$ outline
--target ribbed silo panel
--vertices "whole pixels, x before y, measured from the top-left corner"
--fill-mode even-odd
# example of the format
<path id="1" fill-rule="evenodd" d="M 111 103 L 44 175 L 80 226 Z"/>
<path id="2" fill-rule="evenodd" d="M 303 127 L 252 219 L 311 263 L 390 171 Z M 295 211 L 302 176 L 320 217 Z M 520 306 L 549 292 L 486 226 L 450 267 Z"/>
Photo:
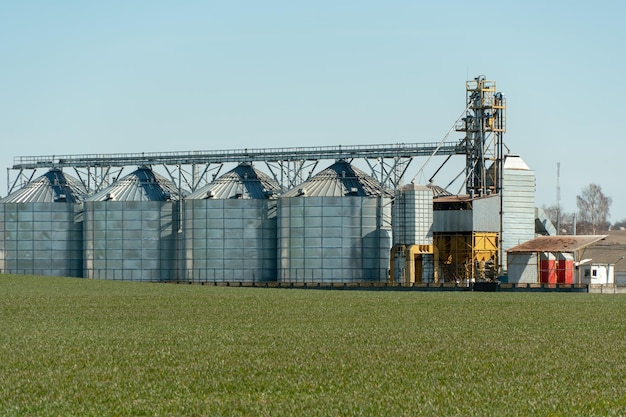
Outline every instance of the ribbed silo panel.
<path id="1" fill-rule="evenodd" d="M 521 170 L 505 169 L 503 173 L 502 216 L 502 247 L 503 251 L 534 238 L 535 226 L 535 178 L 534 171 L 530 170 Z M 507 259 L 503 256 L 502 263 L 505 270 L 507 269 Z"/>
<path id="2" fill-rule="evenodd" d="M 176 203 L 153 201 L 132 202 L 122 201 L 90 201 L 85 204 L 85 275 L 96 278 L 147 281 L 176 280 L 176 258 L 175 244 L 177 221 L 174 215 L 174 207 Z"/>
<path id="3" fill-rule="evenodd" d="M 3 230 L 2 242 L 4 253 L 4 264 L 2 269 L 6 272 L 12 273 L 54 276 L 70 276 L 77 277 L 82 276 L 82 267 L 76 264 L 81 262 L 82 257 L 76 253 L 76 248 L 82 245 L 81 225 L 75 219 L 75 208 L 73 203 L 57 202 L 47 203 L 7 203 L 1 204 L 3 211 Z"/>
<path id="4" fill-rule="evenodd" d="M 336 283 L 386 280 L 389 260 L 390 240 L 390 230 L 381 231 L 379 226 L 382 222 L 378 215 L 380 210 L 386 210 L 389 216 L 389 204 L 384 208 L 378 208 L 377 198 L 359 197 L 293 197 L 280 199 L 279 206 L 279 274 L 281 281 L 290 282 L 317 282 Z"/>
<path id="5" fill-rule="evenodd" d="M 276 280 L 276 216 L 269 214 L 277 201 L 264 199 L 204 199 L 186 205 L 185 215 L 192 218 L 194 222 L 186 222 L 189 228 L 185 228 L 186 277 L 192 281 L 221 281 L 252 282 Z"/>
<path id="6" fill-rule="evenodd" d="M 406 245 L 417 244 L 432 244 L 432 230 L 433 216 L 432 191 L 424 186 L 408 185 L 399 189 L 396 193 L 396 199 L 394 203 L 393 222 L 393 234 L 394 244 L 402 244 Z"/>
<path id="7" fill-rule="evenodd" d="M 5 205 L 0 204 L 0 273 L 6 273 L 7 271 L 6 259 L 8 247 L 7 246 L 6 220 L 6 214 Z"/>

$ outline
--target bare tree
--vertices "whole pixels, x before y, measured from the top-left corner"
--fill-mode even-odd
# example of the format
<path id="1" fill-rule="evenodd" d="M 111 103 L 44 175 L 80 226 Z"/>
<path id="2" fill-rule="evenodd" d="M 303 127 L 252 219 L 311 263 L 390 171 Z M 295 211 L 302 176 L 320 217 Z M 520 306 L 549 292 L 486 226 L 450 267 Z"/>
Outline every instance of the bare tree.
<path id="1" fill-rule="evenodd" d="M 600 186 L 596 184 L 592 183 L 582 189 L 581 195 L 577 195 L 578 219 L 582 226 L 595 235 L 600 230 L 607 229 L 610 206 L 613 200 L 609 197 L 604 195 Z"/>

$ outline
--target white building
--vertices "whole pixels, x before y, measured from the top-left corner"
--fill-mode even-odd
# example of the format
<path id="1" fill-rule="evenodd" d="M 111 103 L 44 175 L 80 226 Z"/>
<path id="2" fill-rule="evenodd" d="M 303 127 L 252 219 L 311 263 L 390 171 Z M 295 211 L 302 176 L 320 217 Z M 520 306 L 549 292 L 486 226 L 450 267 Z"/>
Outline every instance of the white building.
<path id="1" fill-rule="evenodd" d="M 595 284 L 602 285 L 611 285 L 615 283 L 614 274 L 615 264 L 599 264 L 589 263 L 591 264 L 580 265 L 582 280 L 583 284 L 584 283 L 595 285 Z"/>

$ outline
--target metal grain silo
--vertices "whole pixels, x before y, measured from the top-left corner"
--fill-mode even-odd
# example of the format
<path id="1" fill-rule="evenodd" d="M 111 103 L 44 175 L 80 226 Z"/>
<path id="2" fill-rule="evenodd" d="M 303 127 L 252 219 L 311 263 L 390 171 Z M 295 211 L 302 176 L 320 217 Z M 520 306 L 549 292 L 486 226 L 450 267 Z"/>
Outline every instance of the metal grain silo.
<path id="1" fill-rule="evenodd" d="M 184 237 L 186 279 L 190 281 L 211 282 L 221 281 L 232 282 L 250 282 L 277 281 L 276 193 L 280 190 L 278 183 L 265 174 L 255 169 L 251 164 L 243 163 L 232 170 L 216 179 L 210 184 L 189 195 L 184 201 L 183 233 Z"/>
<path id="2" fill-rule="evenodd" d="M 86 190 L 78 180 L 64 173 L 59 169 L 52 169 L 44 175 L 28 183 L 22 188 L 0 200 L 0 265 L 0 271 L 8 273 L 78 277 L 82 276 L 82 227 L 80 219 L 80 201 L 86 196 Z"/>
<path id="3" fill-rule="evenodd" d="M 176 279 L 178 271 L 176 241 L 179 228 L 178 216 L 179 193 L 177 188 L 172 182 L 143 166 L 115 183 L 85 200 L 84 211 L 85 277 L 94 278 L 141 281 L 156 281 Z"/>
<path id="4" fill-rule="evenodd" d="M 525 163 L 520 156 L 512 155 L 507 155 L 503 166 L 502 213 L 502 253 L 501 260 L 503 269 L 507 270 L 505 251 L 524 242 L 535 238 L 535 174 Z"/>
<path id="5" fill-rule="evenodd" d="M 434 278 L 433 247 L 433 192 L 431 188 L 421 185 L 409 184 L 396 189 L 392 213 L 393 237 L 393 245 L 391 267 L 391 275 L 395 283 L 410 284 L 416 282 L 431 282 Z"/>
<path id="6" fill-rule="evenodd" d="M 374 179 L 342 159 L 297 187 L 279 197 L 278 216 L 279 280 L 285 282 L 341 283 L 373 281 L 387 282 L 391 244 L 391 192 L 383 187 Z"/>

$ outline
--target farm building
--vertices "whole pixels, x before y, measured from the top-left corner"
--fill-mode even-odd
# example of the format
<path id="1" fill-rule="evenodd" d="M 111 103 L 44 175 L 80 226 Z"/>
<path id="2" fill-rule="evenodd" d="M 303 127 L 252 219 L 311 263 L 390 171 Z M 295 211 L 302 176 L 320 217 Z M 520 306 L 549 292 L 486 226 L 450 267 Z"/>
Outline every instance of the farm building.
<path id="1" fill-rule="evenodd" d="M 615 284 L 626 284 L 626 230 L 613 230 L 608 232 L 606 238 L 592 244 L 585 248 L 581 255 L 582 259 L 590 259 L 587 264 L 587 268 L 591 268 L 592 265 L 602 268 L 608 268 L 607 265 L 612 265 L 613 276 Z M 583 271 L 583 277 L 585 276 Z"/>
<path id="2" fill-rule="evenodd" d="M 595 235 L 591 236 L 542 236 L 511 248 L 507 250 L 508 262 L 508 282 L 513 283 L 574 284 L 583 282 L 581 271 L 579 267 L 585 259 L 583 257 L 585 248 L 606 238 L 606 235 Z"/>
<path id="3" fill-rule="evenodd" d="M 296 148 L 97 155 L 19 157 L 14 167 L 20 187 L 1 201 L 0 266 L 3 272 L 80 276 L 90 278 L 148 281 L 328 283 L 339 284 L 387 282 L 404 285 L 439 283 L 466 285 L 480 281 L 492 281 L 566 283 L 577 282 L 577 272 L 571 269 L 580 259 L 580 250 L 594 242 L 581 244 L 573 250 L 523 250 L 525 242 L 534 242 L 536 230 L 547 235 L 555 231 L 542 211 L 535 208 L 535 174 L 518 155 L 504 153 L 505 99 L 492 82 L 480 76 L 466 84 L 466 112 L 453 126 L 463 137 L 453 142 Z M 433 178 L 453 156 L 464 156 L 458 193 L 433 184 Z M 410 180 L 407 171 L 414 158 L 448 156 L 424 186 L 415 182 L 423 168 Z M 42 179 L 32 180 L 37 169 L 51 169 Z M 141 167 L 120 179 L 123 168 Z M 65 175 L 63 169 L 77 172 L 77 180 Z M 229 163 L 235 167 L 218 176 Z M 47 201 L 36 201 L 46 194 Z"/>

